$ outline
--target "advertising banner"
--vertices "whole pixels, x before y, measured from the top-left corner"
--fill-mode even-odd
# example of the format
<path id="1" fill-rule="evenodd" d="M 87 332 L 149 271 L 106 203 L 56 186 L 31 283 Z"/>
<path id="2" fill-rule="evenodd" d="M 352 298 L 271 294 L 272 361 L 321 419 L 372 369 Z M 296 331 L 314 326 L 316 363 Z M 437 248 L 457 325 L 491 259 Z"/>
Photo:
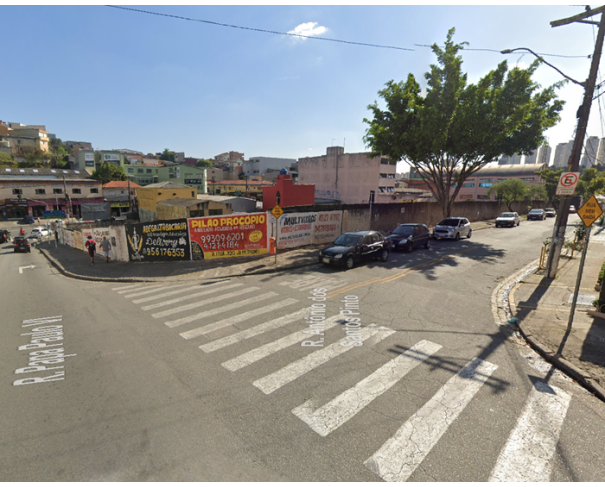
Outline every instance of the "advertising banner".
<path id="1" fill-rule="evenodd" d="M 129 259 L 132 261 L 174 261 L 191 260 L 190 250 L 186 219 L 168 220 L 126 225 L 126 233 L 128 244 Z"/>
<path id="2" fill-rule="evenodd" d="M 342 211 L 326 211 L 324 212 L 292 213 L 283 214 L 278 221 L 278 240 L 277 245 L 278 249 L 292 248 L 312 244 L 319 244 L 333 242 L 342 232 Z"/>
<path id="3" fill-rule="evenodd" d="M 79 231 L 75 231 L 73 232 L 74 238 L 74 246 L 75 248 L 80 250 L 84 250 L 82 238 L 82 233 Z"/>
<path id="4" fill-rule="evenodd" d="M 267 217 L 265 213 L 255 213 L 253 214 L 239 214 L 223 216 L 192 218 L 188 219 L 189 232 L 191 243 L 191 250 L 192 260 L 213 259 L 213 258 L 246 256 L 264 254 L 268 253 L 267 226 Z"/>
<path id="5" fill-rule="evenodd" d="M 64 241 L 65 245 L 75 248 L 75 242 L 74 233 L 73 231 L 65 230 L 64 233 Z"/>

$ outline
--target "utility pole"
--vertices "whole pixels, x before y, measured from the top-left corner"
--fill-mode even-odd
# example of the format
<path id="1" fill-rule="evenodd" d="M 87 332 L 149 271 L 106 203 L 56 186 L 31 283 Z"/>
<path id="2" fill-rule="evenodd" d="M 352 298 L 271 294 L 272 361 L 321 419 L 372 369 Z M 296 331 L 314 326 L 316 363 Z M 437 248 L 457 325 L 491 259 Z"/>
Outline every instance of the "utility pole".
<path id="1" fill-rule="evenodd" d="M 585 136 L 592 102 L 605 34 L 605 7 L 600 7 L 569 18 L 551 22 L 552 28 L 576 22 L 595 25 L 599 27 L 588 79 L 583 83 L 585 90 L 583 102 L 577 113 L 578 123 L 571 156 L 568 165 L 568 172 L 578 172 L 579 168 L 580 158 Z M 564 196 L 561 200 L 556 218 L 546 269 L 548 278 L 555 279 L 558 268 L 558 264 L 562 248 L 564 243 L 571 196 Z M 584 19 L 594 16 L 601 12 L 601 22 L 588 21 Z"/>

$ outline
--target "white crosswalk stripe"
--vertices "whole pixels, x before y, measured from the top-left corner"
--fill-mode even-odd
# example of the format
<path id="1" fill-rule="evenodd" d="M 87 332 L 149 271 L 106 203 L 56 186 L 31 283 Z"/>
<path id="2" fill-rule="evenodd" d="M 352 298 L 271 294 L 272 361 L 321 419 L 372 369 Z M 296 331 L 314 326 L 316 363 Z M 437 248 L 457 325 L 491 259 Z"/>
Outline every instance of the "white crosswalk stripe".
<path id="1" fill-rule="evenodd" d="M 407 421 L 403 425 L 377 452 L 364 462 L 365 466 L 386 481 L 406 481 L 420 464 L 446 431 L 448 427 L 458 416 L 495 370 L 497 366 L 486 361 L 474 359 L 445 384 L 433 397 Z"/>
<path id="2" fill-rule="evenodd" d="M 133 297 L 136 297 L 158 292 L 167 289 L 172 289 L 184 286 L 189 284 L 174 284 L 170 285 L 151 289 L 147 288 L 144 291 L 136 290 L 136 292 L 132 294 L 124 294 L 124 298 L 129 299 Z"/>
<path id="3" fill-rule="evenodd" d="M 220 294 L 209 299 L 192 303 L 152 314 L 154 318 L 162 317 L 203 306 L 211 303 L 220 301 L 258 290 L 260 288 L 252 287 L 225 294 Z M 242 286 L 242 284 L 231 284 L 229 285 L 215 289 L 207 289 L 197 293 L 189 294 L 184 296 L 142 307 L 143 310 L 150 310 L 184 301 L 188 301 L 194 298 L 211 294 L 229 289 L 237 288 Z"/>
<path id="4" fill-rule="evenodd" d="M 313 335 L 306 333 L 309 330 L 303 330 L 292 334 L 270 343 L 255 349 L 228 361 L 222 363 L 222 366 L 231 371 L 235 371 L 252 364 L 270 355 L 297 343 L 301 342 L 306 339 L 318 339 Z M 325 320 L 325 324 L 324 331 L 332 328 L 343 321 L 341 315 L 337 315 Z"/>
<path id="5" fill-rule="evenodd" d="M 294 414 L 307 424 L 316 432 L 322 436 L 326 436 L 339 427 L 354 416 L 375 399 L 388 390 L 418 365 L 442 348 L 440 345 L 423 340 L 411 348 L 394 358 L 351 388 L 320 408 L 315 408 L 311 401 L 303 404 L 292 410 Z"/>
<path id="6" fill-rule="evenodd" d="M 346 341 L 349 345 L 337 342 L 314 352 L 302 358 L 267 376 L 255 381 L 253 384 L 267 395 L 271 393 L 330 360 L 354 348 L 350 341 Z M 382 340 L 396 331 L 383 327 L 377 327 L 374 323 L 368 326 L 359 330 L 360 340 L 362 342 L 378 333 Z"/>
<path id="7" fill-rule="evenodd" d="M 152 286 L 145 285 L 141 286 L 141 289 L 149 289 L 161 287 L 164 286 L 161 284 L 157 284 Z M 132 289 L 126 289 L 122 288 L 116 292 L 119 294 L 122 294 L 127 293 L 132 291 Z"/>
<path id="8" fill-rule="evenodd" d="M 570 395 L 558 388 L 541 382 L 537 382 L 516 425 L 500 455 L 489 481 L 516 482 L 549 482 L 552 468 L 552 459 L 555 453 L 559 436 L 571 399 Z"/>
<path id="9" fill-rule="evenodd" d="M 180 336 L 186 339 L 190 339 L 225 328 L 250 319 L 256 316 L 283 308 L 299 302 L 297 299 L 286 299 L 275 302 L 269 305 L 252 310 L 246 312 L 211 324 L 181 333 Z"/>
<path id="10" fill-rule="evenodd" d="M 328 290 L 340 287 L 348 283 L 347 281 L 323 276 L 310 276 L 294 281 L 285 281 L 278 284 L 289 287 L 293 289 L 304 290 L 315 288 L 324 288 Z"/>
<path id="11" fill-rule="evenodd" d="M 211 316 L 235 309 L 254 304 L 258 302 L 278 296 L 278 294 L 273 292 L 262 294 L 246 300 L 235 302 L 229 305 L 218 308 L 216 308 L 190 316 L 175 320 L 166 322 L 165 325 L 169 327 L 174 327 Z M 206 304 L 213 302 L 212 300 L 208 300 L 203 303 Z M 151 316 L 156 317 L 156 314 Z"/>
<path id="12" fill-rule="evenodd" d="M 148 283 L 137 283 L 135 284 L 127 285 L 114 288 L 111 288 L 112 291 L 116 291 L 132 289 L 142 287 L 144 287 L 148 285 Z"/>
<path id="13" fill-rule="evenodd" d="M 224 281 L 201 286 L 203 285 L 199 284 L 185 288 L 178 289 L 173 291 L 165 292 L 161 293 L 161 298 L 163 298 L 175 295 L 181 295 L 186 292 L 200 290 L 205 290 L 212 286 L 221 284 L 225 284 L 229 281 Z M 151 301 L 154 301 L 158 299 L 158 296 L 152 296 L 135 300 L 131 301 L 135 304 L 139 304 Z"/>
<path id="14" fill-rule="evenodd" d="M 298 311 L 282 317 L 277 318 L 265 323 L 258 325 L 246 330 L 237 333 L 208 343 L 200 346 L 199 348 L 208 353 L 234 344 L 247 339 L 264 333 L 270 331 L 275 330 L 290 323 L 303 319 L 309 312 L 309 308 L 305 308 Z"/>

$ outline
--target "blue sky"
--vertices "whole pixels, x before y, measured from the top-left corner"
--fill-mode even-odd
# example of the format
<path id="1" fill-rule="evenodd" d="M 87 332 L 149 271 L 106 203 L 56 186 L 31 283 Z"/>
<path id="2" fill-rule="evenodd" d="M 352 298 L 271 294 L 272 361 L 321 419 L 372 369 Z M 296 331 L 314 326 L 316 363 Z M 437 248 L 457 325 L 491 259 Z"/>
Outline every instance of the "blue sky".
<path id="1" fill-rule="evenodd" d="M 469 41 L 468 49 L 501 49 L 526 47 L 538 52 L 583 58 L 545 57 L 548 61 L 579 82 L 587 78 L 597 27 L 579 24 L 550 28 L 550 22 L 583 12 L 580 6 L 348 6 L 344 5 L 260 6 L 185 6 L 139 5 L 134 8 L 253 28 L 287 32 L 309 23 L 321 37 L 408 48 L 414 51 L 383 49 L 272 34 L 149 15 L 102 6 L 16 6 L 0 6 L 0 29 L 4 42 L 0 120 L 42 125 L 63 140 L 90 141 L 97 150 L 125 148 L 154 153 L 167 148 L 195 157 L 210 157 L 231 150 L 245 153 L 246 158 L 256 156 L 295 158 L 325 154 L 327 146 L 345 144 L 346 153 L 366 151 L 362 138 L 367 127 L 362 118 L 371 116 L 366 106 L 378 98 L 377 93 L 389 79 L 400 81 L 412 72 L 420 83 L 435 57 L 429 48 L 417 46 L 443 42 L 449 28 L 456 27 L 455 42 Z M 473 83 L 504 59 L 527 66 L 534 56 L 465 50 L 463 68 Z M 552 146 L 573 138 L 575 115 L 584 93 L 581 87 L 570 83 L 558 93 L 567 102 L 560 124 L 546 133 Z M 605 96 L 593 103 L 588 135 L 604 136 L 600 107 Z M 559 73 L 544 65 L 537 72 L 536 80 L 545 87 L 561 79 Z"/>

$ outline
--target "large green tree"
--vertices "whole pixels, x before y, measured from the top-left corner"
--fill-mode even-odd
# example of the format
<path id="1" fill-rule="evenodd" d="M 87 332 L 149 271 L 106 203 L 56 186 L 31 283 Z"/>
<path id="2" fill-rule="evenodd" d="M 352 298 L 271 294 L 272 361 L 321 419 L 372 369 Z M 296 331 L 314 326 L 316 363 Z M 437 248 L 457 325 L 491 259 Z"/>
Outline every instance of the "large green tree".
<path id="1" fill-rule="evenodd" d="M 203 159 L 199 160 L 198 160 L 196 164 L 196 167 L 206 167 L 210 168 L 214 167 L 213 163 L 211 161 Z"/>
<path id="2" fill-rule="evenodd" d="M 507 206 L 508 210 L 512 212 L 512 203 L 519 202 L 524 200 L 528 189 L 526 183 L 519 179 L 512 178 L 497 183 L 488 189 L 487 193 L 490 198 L 494 194 L 501 198 L 502 202 Z"/>
<path id="3" fill-rule="evenodd" d="M 593 195 L 601 194 L 605 194 L 605 172 L 600 172 L 595 168 L 588 168 L 580 176 L 576 189 L 576 194 L 580 194 L 585 202 L 588 199 Z"/>
<path id="4" fill-rule="evenodd" d="M 547 200 L 553 207 L 558 207 L 559 202 L 559 198 L 556 194 L 556 190 L 560 179 L 561 174 L 563 173 L 564 169 L 554 169 L 546 168 L 536 173 L 545 181 L 544 184 L 547 195 Z"/>
<path id="5" fill-rule="evenodd" d="M 4 152 L 0 152 L 0 167 L 12 167 L 16 166 L 16 162 L 15 162 L 10 154 Z"/>
<path id="6" fill-rule="evenodd" d="M 167 148 L 165 148 L 163 152 L 158 154 L 161 160 L 175 162 L 175 155 L 173 151 L 171 151 Z"/>
<path id="7" fill-rule="evenodd" d="M 127 181 L 127 176 L 123 169 L 123 168 L 110 163 L 104 163 L 100 166 L 92 173 L 91 177 L 105 184 L 111 181 Z"/>
<path id="8" fill-rule="evenodd" d="M 444 216 L 450 216 L 452 204 L 465 180 L 480 169 L 503 154 L 511 155 L 515 153 L 528 154 L 544 142 L 543 132 L 559 121 L 564 102 L 557 98 L 555 91 L 561 82 L 543 90 L 531 79 L 540 62 L 535 62 L 527 69 L 514 68 L 509 70 L 505 60 L 475 84 L 467 84 L 467 75 L 461 71 L 462 59 L 459 53 L 467 43 L 455 44 L 452 40 L 455 28 L 448 32 L 444 47 L 433 44 L 432 49 L 437 58 L 437 64 L 430 65 L 430 71 L 425 74 L 426 86 L 424 90 L 411 73 L 405 82 L 389 81 L 379 93 L 387 106 L 384 110 L 375 102 L 368 106 L 374 117 L 363 121 L 369 125 L 363 140 L 374 155 L 384 155 L 395 161 L 405 160 L 427 182 L 441 206 Z"/>

